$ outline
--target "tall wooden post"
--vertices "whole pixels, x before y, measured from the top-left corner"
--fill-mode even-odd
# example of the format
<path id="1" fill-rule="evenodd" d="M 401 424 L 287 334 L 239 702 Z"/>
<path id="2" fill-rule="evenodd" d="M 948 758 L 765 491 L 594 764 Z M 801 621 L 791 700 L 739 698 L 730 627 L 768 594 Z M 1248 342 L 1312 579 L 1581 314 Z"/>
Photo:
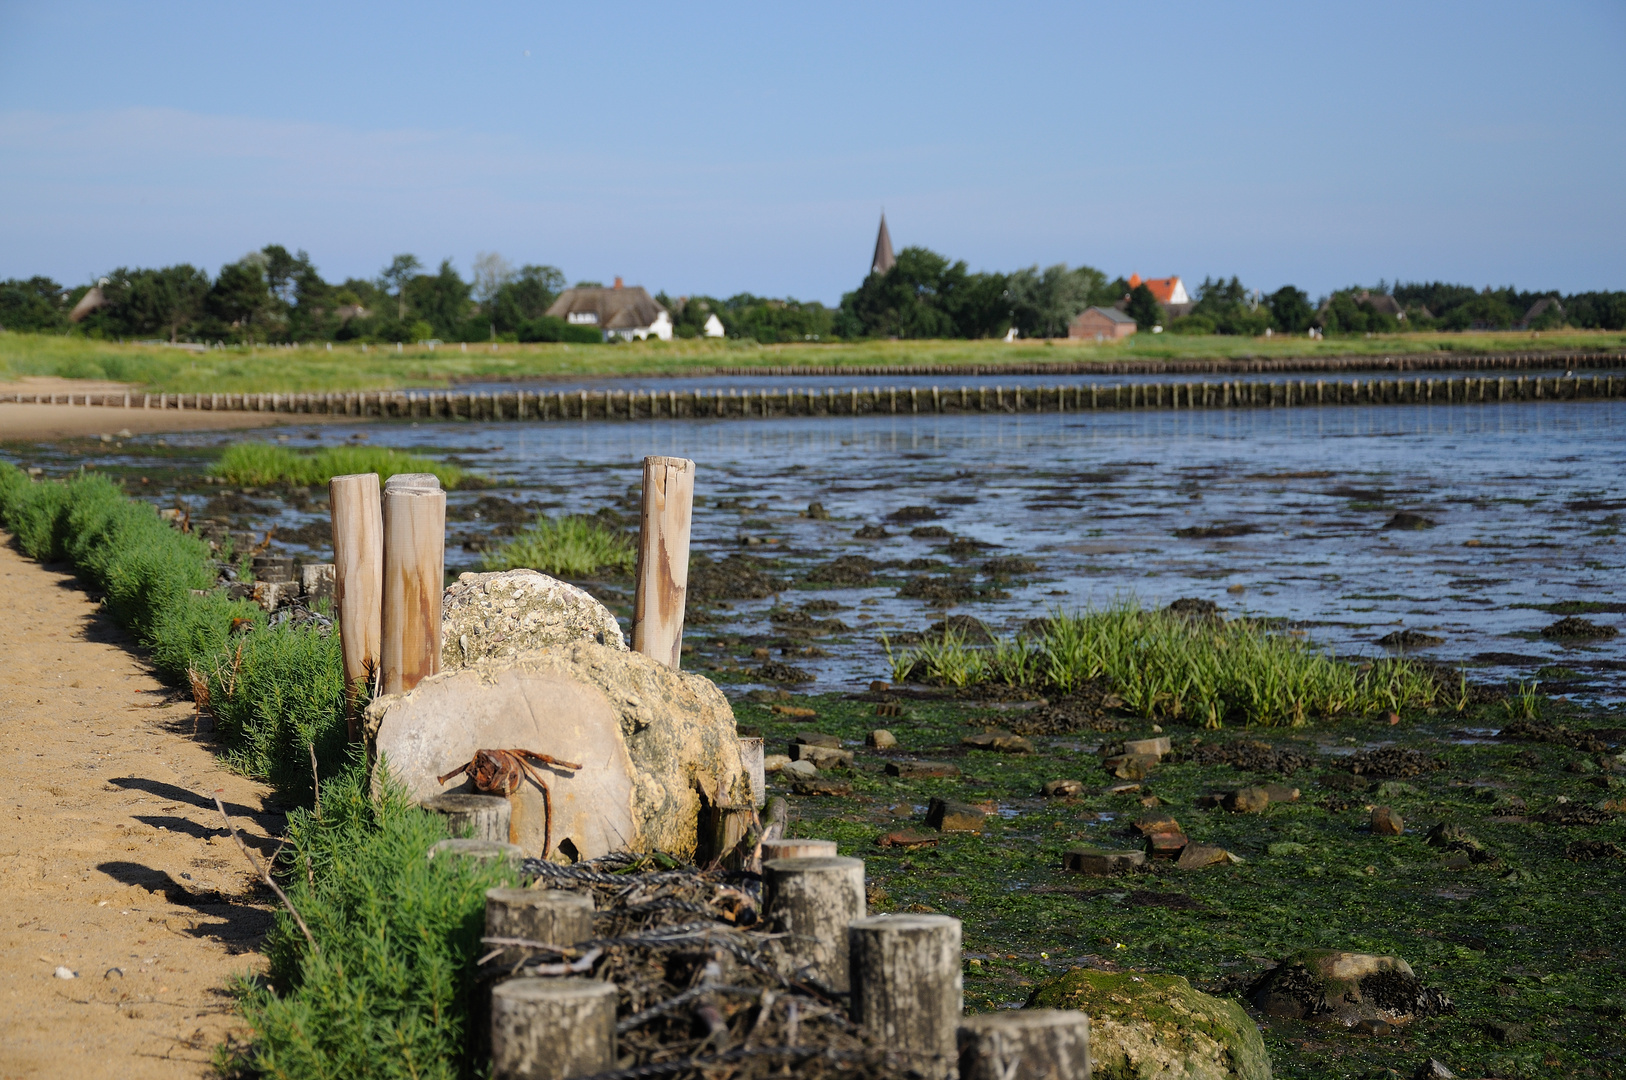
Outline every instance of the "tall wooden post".
<path id="1" fill-rule="evenodd" d="M 376 473 L 341 475 L 330 480 L 330 506 L 335 563 L 333 606 L 338 619 L 347 693 L 347 723 L 350 742 L 360 741 L 359 714 L 355 706 L 379 664 L 381 636 L 381 609 L 383 566 L 383 536 L 379 478 Z"/>
<path id="2" fill-rule="evenodd" d="M 633 649 L 676 669 L 680 666 L 683 621 L 685 606 L 695 469 L 694 462 L 680 458 L 651 456 L 644 458 L 644 491 L 634 610 Z"/>
<path id="3" fill-rule="evenodd" d="M 381 650 L 382 692 L 386 694 L 408 691 L 426 677 L 440 671 L 446 497 L 433 474 L 397 474 L 385 482 L 382 499 L 383 543 L 383 590 Z"/>

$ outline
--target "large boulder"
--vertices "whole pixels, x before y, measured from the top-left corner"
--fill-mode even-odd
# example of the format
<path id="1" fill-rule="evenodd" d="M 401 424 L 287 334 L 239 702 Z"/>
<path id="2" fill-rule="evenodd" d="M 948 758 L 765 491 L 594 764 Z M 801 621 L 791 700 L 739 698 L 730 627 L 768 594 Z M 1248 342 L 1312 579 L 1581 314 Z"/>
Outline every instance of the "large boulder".
<path id="1" fill-rule="evenodd" d="M 465 667 L 483 659 L 511 657 L 546 647 L 584 640 L 625 650 L 623 635 L 614 615 L 584 590 L 533 570 L 521 569 L 494 573 L 463 573 L 444 593 L 442 624 L 442 670 Z"/>
<path id="2" fill-rule="evenodd" d="M 1354 1027 L 1367 1020 L 1397 1025 L 1418 1017 L 1455 1011 L 1447 995 L 1423 986 L 1407 962 L 1401 958 L 1312 948 L 1291 955 L 1253 984 L 1248 997 L 1265 1014 L 1286 1018 L 1324 1021 Z"/>
<path id="3" fill-rule="evenodd" d="M 479 660 L 471 666 L 430 676 L 410 692 L 378 698 L 366 710 L 366 729 L 371 760 L 383 764 L 417 802 L 445 791 L 473 793 L 472 781 L 461 775 L 440 786 L 436 778 L 466 763 L 479 749 L 527 750 L 583 766 L 579 771 L 537 765 L 552 793 L 552 847 L 567 857 L 589 858 L 617 850 L 659 850 L 685 856 L 694 853 L 701 807 L 751 808 L 750 780 L 741 759 L 733 713 L 725 697 L 708 679 L 672 670 L 641 654 L 594 642 L 579 641 L 507 658 Z M 512 796 L 512 839 L 530 856 L 541 855 L 545 820 L 542 793 L 529 779 Z"/>
<path id="4" fill-rule="evenodd" d="M 1037 988 L 1026 1005 L 1031 1008 L 1077 1009 L 1089 1015 L 1091 1074 L 1093 1080 L 1270 1080 L 1270 1063 L 1260 1032 L 1237 1002 L 1200 993 L 1183 977 L 1078 968 Z"/>

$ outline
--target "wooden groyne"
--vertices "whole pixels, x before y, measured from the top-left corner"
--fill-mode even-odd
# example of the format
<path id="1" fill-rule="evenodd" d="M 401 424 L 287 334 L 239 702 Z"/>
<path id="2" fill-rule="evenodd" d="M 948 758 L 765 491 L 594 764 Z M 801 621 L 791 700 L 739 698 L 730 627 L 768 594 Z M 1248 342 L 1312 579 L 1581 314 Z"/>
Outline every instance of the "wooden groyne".
<path id="1" fill-rule="evenodd" d="M 751 389 L 457 392 L 453 391 L 397 391 L 307 394 L 14 394 L 14 402 L 148 410 L 218 411 L 435 420 L 577 421 L 857 416 L 865 415 L 1075 412 L 1158 409 L 1232 409 L 1366 405 L 1470 405 L 1511 402 L 1611 399 L 1626 396 L 1626 374 L 1553 376 L 1482 376 L 1254 381 L 1227 380 L 1043 386 L 905 387 L 804 389 L 795 387 Z"/>

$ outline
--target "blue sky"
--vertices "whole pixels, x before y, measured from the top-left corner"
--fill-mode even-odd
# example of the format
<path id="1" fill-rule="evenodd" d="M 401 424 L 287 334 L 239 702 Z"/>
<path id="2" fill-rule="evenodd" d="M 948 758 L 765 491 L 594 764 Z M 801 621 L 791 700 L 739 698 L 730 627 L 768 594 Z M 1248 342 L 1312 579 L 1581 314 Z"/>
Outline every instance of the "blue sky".
<path id="1" fill-rule="evenodd" d="M 307 250 L 327 277 L 372 276 L 398 251 L 468 269 L 477 251 L 560 266 L 572 280 L 615 276 L 676 294 L 753 292 L 833 302 L 862 279 L 883 206 L 898 245 L 922 244 L 984 269 L 1085 262 L 1115 274 L 1239 275 L 1250 288 L 1294 283 L 1314 294 L 1385 277 L 1579 290 L 1626 288 L 1626 5 L 1615 2 L 1540 4 L 738 4 L 35 4 L 0 0 L 0 278 L 44 273 L 73 284 L 117 266 L 191 262 L 211 270 L 271 241 Z"/>

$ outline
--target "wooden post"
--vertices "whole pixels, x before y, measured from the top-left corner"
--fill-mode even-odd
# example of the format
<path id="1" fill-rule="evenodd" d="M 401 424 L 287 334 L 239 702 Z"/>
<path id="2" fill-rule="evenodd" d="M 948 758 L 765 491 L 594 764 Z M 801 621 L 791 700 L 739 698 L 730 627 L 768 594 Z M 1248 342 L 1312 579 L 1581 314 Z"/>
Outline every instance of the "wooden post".
<path id="1" fill-rule="evenodd" d="M 764 863 L 774 860 L 811 857 L 835 857 L 837 853 L 837 842 L 832 840 L 775 838 L 762 840 L 762 858 Z"/>
<path id="2" fill-rule="evenodd" d="M 424 809 L 443 815 L 450 831 L 455 835 L 467 832 L 470 838 L 506 843 L 513 840 L 511 833 L 511 806 L 508 799 L 500 796 L 458 793 L 444 793 L 433 796 L 420 804 Z"/>
<path id="3" fill-rule="evenodd" d="M 539 977 L 514 979 L 493 988 L 491 1003 L 491 1075 L 494 1080 L 563 1080 L 612 1070 L 616 1063 L 615 1023 L 618 993 L 614 983 L 588 978 L 558 978 Z"/>
<path id="4" fill-rule="evenodd" d="M 674 669 L 680 668 L 683 621 L 685 608 L 695 467 L 691 460 L 650 455 L 644 459 L 644 492 L 634 608 L 633 649 Z"/>
<path id="5" fill-rule="evenodd" d="M 350 742 L 360 741 L 360 719 L 355 705 L 380 664 L 383 535 L 378 474 L 369 473 L 338 476 L 330 480 L 330 508 L 335 560 L 333 605 L 338 617 L 347 694 L 348 729 Z"/>
<path id="6" fill-rule="evenodd" d="M 740 755 L 748 775 L 752 793 L 752 805 L 759 810 L 765 805 L 766 798 L 765 787 L 765 748 L 764 739 L 760 736 L 740 736 L 739 741 Z"/>
<path id="7" fill-rule="evenodd" d="M 903 914 L 859 918 L 848 927 L 853 1018 L 930 1079 L 939 1080 L 952 1074 L 957 1054 L 957 1031 L 963 1009 L 960 920 L 946 916 Z"/>
<path id="8" fill-rule="evenodd" d="M 557 889 L 511 888 L 490 888 L 485 893 L 485 936 L 517 938 L 564 947 L 573 946 L 593 938 L 594 903 L 591 894 Z M 507 968 L 529 955 L 524 948 L 509 948 L 494 961 L 500 968 Z"/>
<path id="9" fill-rule="evenodd" d="M 385 483 L 382 501 L 384 574 L 380 658 L 383 694 L 410 691 L 420 680 L 439 671 L 441 646 L 440 635 L 444 583 L 445 495 L 433 474 L 397 474 Z"/>
<path id="10" fill-rule="evenodd" d="M 813 979 L 839 993 L 850 990 L 847 926 L 865 915 L 866 901 L 863 860 L 831 856 L 774 859 L 763 863 L 763 913 L 775 930 L 791 935 L 785 947 L 796 969 L 808 969 Z"/>
<path id="11" fill-rule="evenodd" d="M 1047 1080 L 1089 1080 L 1089 1020 L 1086 1014 L 1072 1010 L 1023 1010 L 978 1015 L 966 1019 L 958 1030 L 959 1080 L 1005 1080 L 1009 1077 L 1032 1077 Z"/>

